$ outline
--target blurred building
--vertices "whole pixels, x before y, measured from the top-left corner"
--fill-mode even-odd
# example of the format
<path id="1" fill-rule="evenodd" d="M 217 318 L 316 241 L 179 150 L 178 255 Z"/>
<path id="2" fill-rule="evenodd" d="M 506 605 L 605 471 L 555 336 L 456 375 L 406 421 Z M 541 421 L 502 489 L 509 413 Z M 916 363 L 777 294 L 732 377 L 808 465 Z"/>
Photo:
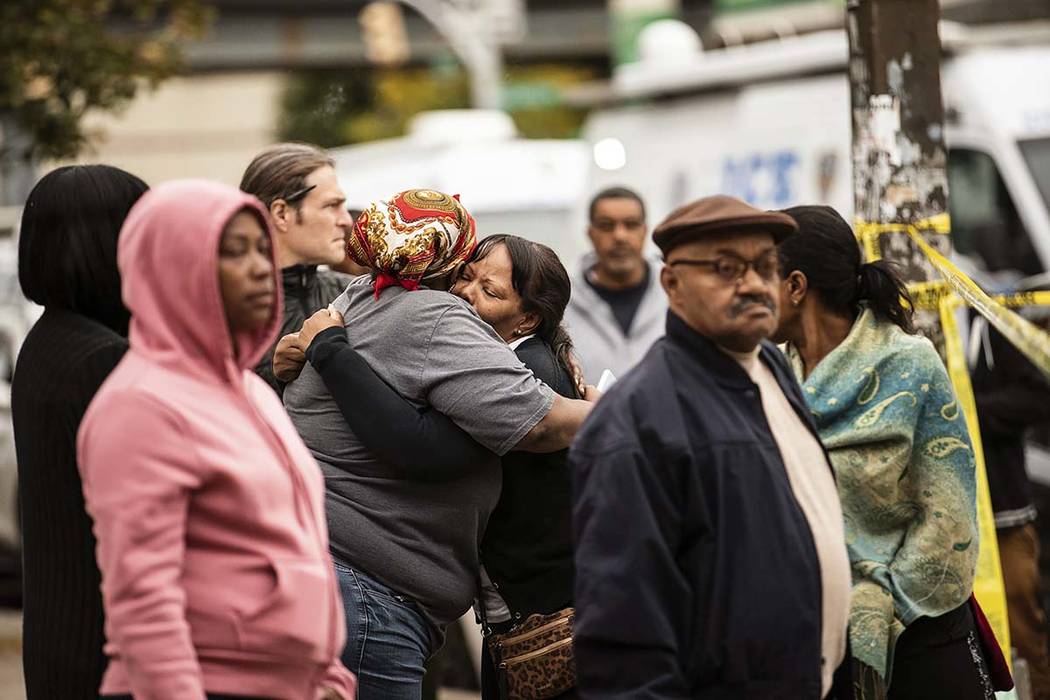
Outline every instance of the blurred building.
<path id="1" fill-rule="evenodd" d="M 234 72 L 207 72 L 169 80 L 153 93 L 145 91 L 121 114 L 92 115 L 86 120 L 88 128 L 96 134 L 92 147 L 80 157 L 80 162 L 104 162 L 131 171 L 153 185 L 164 180 L 187 177 L 203 177 L 237 185 L 245 167 L 256 152 L 273 142 L 283 81 L 281 74 L 275 71 L 238 71 Z"/>
<path id="2" fill-rule="evenodd" d="M 152 183 L 177 177 L 202 176 L 235 184 L 253 154 L 276 139 L 281 97 L 286 81 L 301 70 L 316 69 L 371 71 L 368 30 L 359 19 L 367 0 L 214 0 L 218 18 L 204 38 L 186 46 L 187 76 L 166 82 L 155 92 L 145 91 L 121 114 L 91 116 L 87 122 L 96 135 L 91 149 L 80 157 L 79 162 L 105 162 L 129 169 Z M 664 7 L 698 31 L 707 47 L 842 26 L 844 12 L 842 0 L 527 0 L 521 37 L 504 45 L 505 61 L 516 64 L 549 63 L 584 64 L 607 74 L 617 41 L 615 16 L 637 7 Z M 1050 4 L 1042 0 L 942 0 L 944 17 L 969 22 L 1004 22 L 1050 17 Z M 403 11 L 403 35 L 408 65 L 425 65 L 449 58 L 448 43 L 424 18 L 410 10 Z M 484 0 L 488 3 L 513 6 L 516 0 Z"/>

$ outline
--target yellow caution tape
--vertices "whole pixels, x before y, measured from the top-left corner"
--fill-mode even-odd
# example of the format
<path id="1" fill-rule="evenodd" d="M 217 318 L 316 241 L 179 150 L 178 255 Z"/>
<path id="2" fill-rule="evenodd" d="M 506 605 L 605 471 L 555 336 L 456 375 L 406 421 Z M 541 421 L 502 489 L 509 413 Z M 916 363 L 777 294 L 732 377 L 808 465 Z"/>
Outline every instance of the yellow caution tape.
<path id="1" fill-rule="evenodd" d="M 1017 308 L 1029 306 L 1050 306 L 1050 291 L 1027 291 L 1004 295 L 994 295 L 991 297 L 996 303 L 1009 308 Z"/>
<path id="2" fill-rule="evenodd" d="M 874 233 L 878 235 L 886 233 L 908 233 L 913 230 L 920 230 L 925 233 L 930 233 L 946 235 L 951 233 L 950 218 L 948 214 L 943 213 L 912 223 L 899 223 L 891 222 L 887 223 L 867 222 L 859 220 L 855 223 L 855 229 L 858 236 L 867 233 Z"/>
<path id="3" fill-rule="evenodd" d="M 939 310 L 944 299 L 954 294 L 951 285 L 941 279 L 936 281 L 913 283 L 908 285 L 908 291 L 913 307 L 917 309 L 930 309 Z"/>
<path id="4" fill-rule="evenodd" d="M 979 539 L 978 558 L 973 591 L 992 628 L 1008 662 L 1012 665 L 1008 615 L 996 531 L 976 406 L 969 373 L 956 320 L 956 310 L 963 303 L 957 294 L 942 297 L 939 311 L 945 342 L 946 366 L 969 431 L 975 460 L 977 520 Z"/>
<path id="5" fill-rule="evenodd" d="M 996 329 L 1037 367 L 1050 377 L 1050 335 L 1027 320 L 996 302 L 974 282 L 946 258 L 926 243 L 916 229 L 912 228 L 908 232 L 911 239 L 915 242 L 957 293 L 973 308 L 988 320 Z"/>
<path id="6" fill-rule="evenodd" d="M 908 284 L 908 290 L 914 308 L 933 309 L 939 309 L 944 297 L 954 294 L 954 289 L 951 284 L 943 280 L 932 281 Z M 1034 306 L 1050 306 L 1050 291 L 1029 291 L 1009 294 L 992 295 L 988 296 L 995 304 L 1008 308 L 1020 308 Z"/>

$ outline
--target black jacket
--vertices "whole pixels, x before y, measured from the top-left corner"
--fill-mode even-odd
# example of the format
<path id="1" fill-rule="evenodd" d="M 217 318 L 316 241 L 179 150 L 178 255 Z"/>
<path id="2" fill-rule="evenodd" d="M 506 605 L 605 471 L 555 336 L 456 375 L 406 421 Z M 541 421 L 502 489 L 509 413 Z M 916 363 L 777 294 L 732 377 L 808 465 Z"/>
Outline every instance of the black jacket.
<path id="1" fill-rule="evenodd" d="M 346 288 L 352 278 L 351 276 L 331 271 L 320 271 L 314 266 L 297 265 L 282 269 L 282 275 L 284 299 L 284 317 L 279 336 L 256 367 L 254 371 L 269 384 L 279 396 L 283 394 L 284 385 L 275 378 L 273 371 L 273 357 L 279 338 L 287 334 L 299 331 L 306 319 L 335 300 Z"/>
<path id="2" fill-rule="evenodd" d="M 128 349 L 127 339 L 107 327 L 84 316 L 64 310 L 47 310 L 29 332 L 20 350 L 11 388 L 14 435 L 17 454 L 23 552 L 23 665 L 28 700 L 96 698 L 107 659 L 103 653 L 103 611 L 91 519 L 85 509 L 76 457 L 76 436 L 82 417 L 95 393 Z"/>
<path id="3" fill-rule="evenodd" d="M 1036 515 L 1031 487 L 1026 470 L 1024 447 L 1026 431 L 1031 427 L 1050 420 L 1050 385 L 1044 375 L 995 329 L 987 325 L 987 344 L 971 374 L 991 499 L 997 527 L 1015 527 L 1034 520 Z"/>
<path id="4" fill-rule="evenodd" d="M 567 463 L 568 450 L 543 454 L 512 451 L 502 458 L 503 482 L 500 500 L 490 516 L 481 547 L 482 561 L 490 578 L 513 614 L 519 619 L 534 613 L 552 613 L 571 604 L 573 584 L 573 561 L 571 519 L 571 483 Z M 516 349 L 517 356 L 534 375 L 558 393 L 569 398 L 577 398 L 572 379 L 559 364 L 551 348 L 540 338 L 534 337 L 527 340 Z"/>
<path id="5" fill-rule="evenodd" d="M 573 515 L 576 546 L 575 643 L 581 696 L 608 699 L 691 698 L 753 700 L 818 700 L 821 688 L 821 581 L 817 555 L 809 526 L 791 488 L 780 454 L 766 420 L 757 387 L 738 363 L 669 312 L 666 337 L 657 341 L 643 360 L 600 401 L 579 434 L 570 453 L 574 491 Z M 771 369 L 795 411 L 816 436 L 811 417 L 785 359 L 773 345 L 764 342 L 759 358 Z"/>

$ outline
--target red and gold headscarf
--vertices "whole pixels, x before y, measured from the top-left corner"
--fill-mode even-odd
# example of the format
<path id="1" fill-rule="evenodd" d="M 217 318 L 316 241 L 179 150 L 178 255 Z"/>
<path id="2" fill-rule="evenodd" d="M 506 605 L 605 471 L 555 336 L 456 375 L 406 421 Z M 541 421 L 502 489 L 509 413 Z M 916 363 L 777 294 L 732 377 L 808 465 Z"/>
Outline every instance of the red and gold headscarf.
<path id="1" fill-rule="evenodd" d="M 410 290 L 418 289 L 421 280 L 435 278 L 447 274 L 469 258 L 477 242 L 475 221 L 459 201 L 458 195 L 451 196 L 434 190 L 415 189 L 398 193 L 387 200 L 373 202 L 357 219 L 347 246 L 348 255 L 358 264 L 369 267 L 376 273 L 375 288 L 377 297 L 384 287 L 398 285 Z"/>

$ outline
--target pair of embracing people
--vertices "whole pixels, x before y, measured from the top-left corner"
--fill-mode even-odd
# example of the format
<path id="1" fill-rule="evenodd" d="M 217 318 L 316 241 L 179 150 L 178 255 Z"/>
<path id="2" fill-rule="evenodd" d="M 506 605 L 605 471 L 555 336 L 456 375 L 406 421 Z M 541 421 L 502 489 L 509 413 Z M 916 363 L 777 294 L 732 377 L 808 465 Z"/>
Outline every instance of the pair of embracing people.
<path id="1" fill-rule="evenodd" d="M 462 616 L 479 594 L 489 626 L 499 632 L 531 614 L 555 612 L 571 604 L 573 582 L 570 487 L 565 451 L 586 415 L 596 392 L 577 381 L 570 356 L 571 344 L 560 322 L 571 291 L 567 273 L 552 249 L 514 236 L 490 236 L 477 244 L 474 220 L 456 198 L 428 190 L 410 190 L 371 206 L 357 220 L 349 248 L 352 257 L 374 273 L 354 280 L 332 306 L 309 319 L 300 333 L 279 345 L 274 368 L 285 384 L 285 408 L 325 474 L 332 551 L 346 609 L 348 641 L 342 660 L 358 674 L 362 697 L 419 698 L 425 660 L 441 645 L 445 626 Z M 491 660 L 486 655 L 482 668 L 486 698 L 496 696 Z"/>

